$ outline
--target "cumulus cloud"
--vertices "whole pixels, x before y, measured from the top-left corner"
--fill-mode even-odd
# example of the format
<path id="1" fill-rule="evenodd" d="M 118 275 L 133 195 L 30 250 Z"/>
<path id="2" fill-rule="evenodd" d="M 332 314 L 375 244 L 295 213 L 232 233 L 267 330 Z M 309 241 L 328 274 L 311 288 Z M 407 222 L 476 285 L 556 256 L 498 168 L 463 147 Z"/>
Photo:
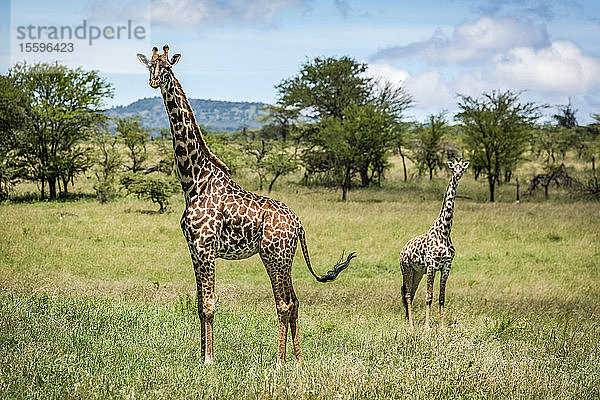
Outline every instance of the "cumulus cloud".
<path id="1" fill-rule="evenodd" d="M 574 94 L 585 93 L 600 84 L 600 59 L 584 55 L 579 47 L 569 40 L 553 41 L 550 46 L 539 49 L 524 47 L 512 49 L 506 53 L 495 58 L 495 66 L 498 76 L 513 83 L 517 86 L 547 92 L 560 92 Z"/>
<path id="2" fill-rule="evenodd" d="M 415 101 L 417 107 L 424 107 L 442 109 L 448 109 L 455 101 L 453 89 L 445 82 L 440 72 L 433 70 L 424 71 L 413 75 L 407 71 L 385 63 L 370 63 L 368 73 L 375 78 L 382 79 L 398 84 L 405 88 Z"/>
<path id="3" fill-rule="evenodd" d="M 372 63 L 368 65 L 368 69 L 367 74 L 375 78 L 390 81 L 399 84 L 403 84 L 410 75 L 407 71 L 393 66 L 385 63 Z"/>
<path id="4" fill-rule="evenodd" d="M 532 24 L 515 18 L 497 18 L 483 17 L 472 24 L 467 23 L 456 25 L 451 37 L 447 37 L 439 30 L 434 33 L 432 37 L 426 40 L 402 46 L 394 46 L 380 50 L 370 58 L 374 60 L 386 60 L 416 58 L 434 62 L 461 62 L 489 57 L 491 55 L 517 47 L 540 47 L 548 44 L 548 36 L 545 26 Z"/>
<path id="5" fill-rule="evenodd" d="M 239 23 L 263 26 L 269 26 L 274 24 L 278 13 L 286 9 L 299 8 L 308 8 L 309 0 L 256 0 L 252 1 L 238 0 L 149 0 L 143 1 L 137 0 L 119 1 L 119 7 L 107 7 L 107 0 L 91 0 L 88 4 L 88 8 L 94 16 L 102 18 L 110 17 L 110 13 L 117 12 L 122 16 L 124 11 L 133 18 L 148 19 L 154 24 L 169 27 L 184 27 L 198 29 L 211 28 Z"/>
<path id="6" fill-rule="evenodd" d="M 416 108 L 435 109 L 452 109 L 456 103 L 455 93 L 478 96 L 482 93 L 497 89 L 524 91 L 527 98 L 544 103 L 573 98 L 581 100 L 581 109 L 589 110 L 600 89 L 600 58 L 587 54 L 572 40 L 550 40 L 544 24 L 535 24 L 516 18 L 480 17 L 476 22 L 456 25 L 449 37 L 437 30 L 429 39 L 400 46 L 391 47 L 379 51 L 370 58 L 374 64 L 387 66 L 377 68 L 392 75 L 396 66 L 403 66 L 394 72 L 403 77 L 404 85 L 417 102 Z"/>

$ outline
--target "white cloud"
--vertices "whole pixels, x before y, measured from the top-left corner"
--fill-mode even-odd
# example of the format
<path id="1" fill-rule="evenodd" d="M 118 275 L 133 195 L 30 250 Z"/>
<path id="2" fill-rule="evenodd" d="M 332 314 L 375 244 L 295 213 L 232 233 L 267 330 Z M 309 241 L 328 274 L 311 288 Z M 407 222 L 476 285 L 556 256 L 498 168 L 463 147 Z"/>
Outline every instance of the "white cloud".
<path id="1" fill-rule="evenodd" d="M 422 72 L 410 77 L 406 81 L 406 87 L 408 91 L 414 98 L 417 106 L 434 107 L 440 109 L 448 109 L 451 105 L 455 103 L 454 92 L 445 81 L 439 71 L 431 70 Z"/>
<path id="2" fill-rule="evenodd" d="M 373 77 L 386 80 L 404 87 L 414 99 L 419 120 L 424 118 L 425 113 L 431 113 L 438 112 L 442 109 L 450 109 L 455 103 L 454 93 L 450 86 L 445 83 L 443 78 L 439 71 L 431 70 L 412 75 L 408 71 L 383 63 L 370 63 L 368 73 Z"/>
<path id="3" fill-rule="evenodd" d="M 395 46 L 380 50 L 371 58 L 375 60 L 386 59 L 397 59 L 416 58 L 436 62 L 462 62 L 477 59 L 483 59 L 491 55 L 517 47 L 540 47 L 548 44 L 548 35 L 543 25 L 534 25 L 529 22 L 510 17 L 500 18 L 483 17 L 472 24 L 463 23 L 455 26 L 452 36 L 448 38 L 439 30 L 434 33 L 432 37 L 426 40 L 402 46 Z"/>
<path id="4" fill-rule="evenodd" d="M 134 18 L 150 18 L 153 24 L 168 27 L 202 29 L 242 23 L 253 25 L 266 26 L 272 25 L 275 21 L 278 13 L 285 9 L 296 8 L 308 8 L 308 0 L 256 0 L 252 1 L 238 0 L 130 0 L 126 1 L 106 0 L 91 0 L 88 4 L 88 9 L 95 17 L 108 18 L 113 14 L 126 12 Z M 118 4 L 118 6 L 107 6 L 107 1 L 111 4 Z"/>
<path id="5" fill-rule="evenodd" d="M 553 41 L 550 46 L 539 49 L 521 47 L 509 50 L 506 54 L 497 56 L 495 60 L 495 67 L 497 75 L 517 87 L 524 87 L 545 92 L 561 92 L 572 95 L 583 93 L 588 91 L 600 84 L 600 59 L 584 55 L 579 47 L 570 41 Z"/>
<path id="6" fill-rule="evenodd" d="M 510 90 L 522 92 L 523 99 L 541 104 L 562 104 L 573 98 L 580 111 L 581 122 L 585 123 L 590 112 L 596 112 L 600 87 L 600 58 L 585 53 L 575 42 L 567 40 L 550 40 L 544 25 L 536 25 L 517 18 L 482 17 L 475 22 L 456 25 L 449 36 L 438 30 L 429 39 L 378 51 L 371 59 L 375 64 L 387 66 L 390 71 L 397 67 L 402 72 L 404 85 L 416 101 L 414 110 L 420 117 L 425 113 L 438 112 L 442 109 L 452 110 L 456 108 L 456 93 L 475 96 L 494 90 Z"/>
<path id="7" fill-rule="evenodd" d="M 406 71 L 385 63 L 372 63 L 368 65 L 368 74 L 373 77 L 377 79 L 383 79 L 398 84 L 403 84 L 406 79 L 410 77 L 410 74 Z"/>

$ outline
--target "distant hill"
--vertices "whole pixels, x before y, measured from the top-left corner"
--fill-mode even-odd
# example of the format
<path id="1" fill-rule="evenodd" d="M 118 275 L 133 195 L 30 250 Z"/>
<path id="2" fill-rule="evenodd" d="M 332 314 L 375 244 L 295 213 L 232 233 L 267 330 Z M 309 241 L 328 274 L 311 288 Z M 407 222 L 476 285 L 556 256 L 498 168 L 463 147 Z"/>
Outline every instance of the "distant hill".
<path id="1" fill-rule="evenodd" d="M 266 113 L 261 109 L 266 103 L 248 102 L 235 102 L 199 99 L 189 99 L 198 124 L 216 131 L 236 131 L 244 128 L 255 129 L 262 127 L 262 123 L 257 120 Z M 146 128 L 169 128 L 169 123 L 162 97 L 140 99 L 126 106 L 117 106 L 106 111 L 107 115 L 113 117 L 124 117 L 140 115 L 142 125 Z"/>

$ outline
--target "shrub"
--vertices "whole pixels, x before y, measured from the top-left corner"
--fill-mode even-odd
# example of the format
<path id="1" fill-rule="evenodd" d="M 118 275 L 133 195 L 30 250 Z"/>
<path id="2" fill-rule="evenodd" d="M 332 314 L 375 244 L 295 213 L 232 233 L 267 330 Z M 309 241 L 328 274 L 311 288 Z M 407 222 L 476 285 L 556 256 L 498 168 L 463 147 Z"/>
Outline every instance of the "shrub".
<path id="1" fill-rule="evenodd" d="M 121 183 L 126 189 L 129 194 L 134 194 L 141 198 L 150 200 L 160 205 L 159 213 L 163 213 L 166 209 L 168 205 L 170 196 L 178 190 L 179 185 L 176 179 L 173 175 L 169 176 L 165 176 L 161 174 L 143 174 L 130 172 L 125 174 L 121 177 Z"/>

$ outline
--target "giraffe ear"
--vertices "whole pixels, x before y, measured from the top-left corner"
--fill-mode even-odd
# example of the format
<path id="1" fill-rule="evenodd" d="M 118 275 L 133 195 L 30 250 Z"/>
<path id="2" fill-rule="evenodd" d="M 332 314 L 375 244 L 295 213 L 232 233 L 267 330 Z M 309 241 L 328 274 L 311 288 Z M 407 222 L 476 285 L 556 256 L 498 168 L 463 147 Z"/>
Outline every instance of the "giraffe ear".
<path id="1" fill-rule="evenodd" d="M 180 60 L 181 56 L 181 54 L 177 53 L 178 54 L 174 54 L 170 61 L 171 66 L 175 65 Z"/>
<path id="2" fill-rule="evenodd" d="M 148 66 L 150 62 L 149 61 L 147 57 L 143 54 L 139 53 L 138 52 L 137 57 L 141 63 L 147 66 Z"/>
<path id="3" fill-rule="evenodd" d="M 450 161 L 447 163 L 447 164 L 450 169 L 453 169 L 455 165 L 454 162 Z"/>
<path id="4" fill-rule="evenodd" d="M 470 162 L 464 162 L 463 164 L 463 168 L 465 169 L 469 166 Z"/>

